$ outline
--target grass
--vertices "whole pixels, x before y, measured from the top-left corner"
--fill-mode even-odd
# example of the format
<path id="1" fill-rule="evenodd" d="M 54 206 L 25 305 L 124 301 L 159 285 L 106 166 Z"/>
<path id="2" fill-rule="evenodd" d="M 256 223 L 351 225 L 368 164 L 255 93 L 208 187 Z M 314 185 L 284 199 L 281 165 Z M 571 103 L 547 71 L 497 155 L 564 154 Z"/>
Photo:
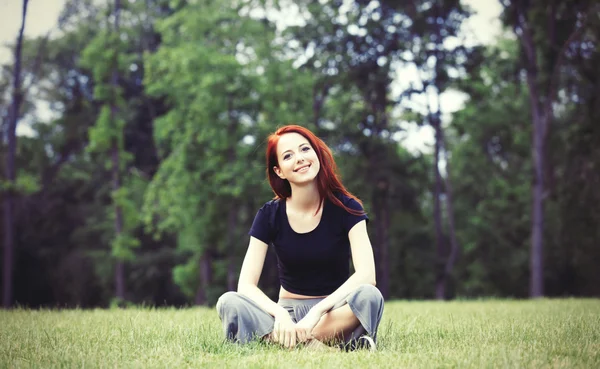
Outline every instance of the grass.
<path id="1" fill-rule="evenodd" d="M 600 368 L 600 299 L 573 299 L 551 300 L 546 299 L 531 301 L 492 300 L 480 301 L 430 302 L 396 301 L 386 303 L 384 317 L 380 327 L 378 351 L 373 353 L 367 351 L 330 353 L 317 353 L 299 349 L 289 350 L 256 342 L 245 347 L 223 342 L 220 323 L 215 310 L 206 308 L 169 309 L 132 308 L 121 310 L 34 310 L 18 309 L 0 312 L 0 368 L 101 367 L 151 367 L 180 368 L 184 367 L 223 368 L 253 367 L 260 368 L 478 368 Z"/>

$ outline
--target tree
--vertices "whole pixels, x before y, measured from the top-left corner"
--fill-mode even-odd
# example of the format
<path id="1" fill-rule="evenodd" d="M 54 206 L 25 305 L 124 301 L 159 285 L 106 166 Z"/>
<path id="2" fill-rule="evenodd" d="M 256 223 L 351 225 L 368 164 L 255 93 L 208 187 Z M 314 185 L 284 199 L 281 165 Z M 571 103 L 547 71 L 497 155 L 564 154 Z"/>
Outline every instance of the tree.
<path id="1" fill-rule="evenodd" d="M 55 112 L 51 120 L 42 122 L 33 114 L 27 114 L 34 135 L 30 138 L 21 137 L 17 155 L 20 182 L 27 176 L 38 181 L 41 187 L 19 198 L 15 215 L 18 229 L 24 230 L 35 229 L 40 232 L 18 231 L 16 241 L 18 267 L 15 297 L 21 304 L 32 306 L 53 305 L 53 301 L 63 306 L 106 306 L 114 296 L 114 261 L 111 244 L 114 240 L 114 210 L 109 179 L 111 167 L 107 162 L 106 150 L 85 150 L 89 145 L 89 129 L 97 120 L 103 104 L 101 100 L 93 101 L 96 81 L 92 72 L 81 61 L 83 52 L 106 28 L 106 7 L 87 0 L 72 0 L 67 3 L 59 22 L 60 35 L 49 40 L 40 68 L 30 67 L 38 48 L 39 40 L 26 40 L 24 47 L 24 71 L 27 81 L 33 73 L 36 81 L 28 99 L 46 102 Z M 156 48 L 157 38 L 152 26 L 155 19 L 168 10 L 152 2 L 137 3 L 126 6 L 120 17 L 121 35 L 136 42 L 128 42 L 121 58 L 120 88 L 127 105 L 121 112 L 129 122 L 123 131 L 125 171 L 123 184 L 129 194 L 123 208 L 135 210 L 128 214 L 136 214 L 145 188 L 145 181 L 155 172 L 157 163 L 152 138 L 152 112 L 162 112 L 164 104 L 145 96 L 142 84 L 143 71 L 142 54 L 146 48 Z M 183 304 L 183 297 L 170 278 L 172 265 L 177 261 L 170 235 L 160 242 L 155 242 L 137 225 L 135 218 L 125 217 L 126 232 L 139 239 L 143 246 L 129 263 L 126 284 L 131 287 L 127 297 L 134 303 Z M 109 75 L 99 83 L 111 82 Z"/>
<path id="2" fill-rule="evenodd" d="M 369 161 L 369 170 L 365 182 L 370 183 L 369 200 L 375 218 L 374 247 L 377 264 L 378 286 L 384 295 L 388 296 L 390 271 L 389 266 L 390 232 L 393 209 L 392 198 L 405 178 L 396 178 L 397 144 L 397 134 L 401 132 L 401 122 L 408 119 L 409 114 L 399 114 L 398 110 L 409 105 L 423 96 L 440 95 L 449 83 L 448 69 L 459 69 L 460 60 L 466 59 L 466 51 L 462 46 L 447 52 L 442 45 L 446 40 L 456 36 L 462 20 L 466 15 L 458 2 L 423 1 L 403 3 L 391 1 L 362 1 L 346 2 L 336 1 L 320 4 L 314 1 L 304 1 L 307 25 L 297 28 L 296 38 L 304 45 L 307 54 L 305 66 L 321 74 L 324 95 L 337 93 L 334 87 L 337 83 L 348 93 L 355 93 L 360 98 L 351 100 L 355 105 L 346 111 L 362 110 L 342 125 L 335 125 L 335 133 L 323 132 L 332 137 L 347 136 L 343 143 L 351 142 Z M 438 294 L 444 295 L 443 287 L 452 268 L 454 251 L 448 257 L 445 249 L 440 201 L 442 197 L 442 179 L 437 165 L 433 164 L 436 182 L 433 198 L 438 251 Z M 421 85 L 394 95 L 391 90 L 398 85 L 394 75 L 399 69 L 416 66 L 422 77 Z M 441 117 L 441 111 L 437 108 L 418 112 L 416 121 L 426 121 L 436 128 L 435 164 L 443 151 Z M 327 104 L 319 104 L 327 117 Z M 340 120 L 332 117 L 329 123 Z M 448 219 L 452 224 L 451 210 Z"/>
<path id="3" fill-rule="evenodd" d="M 161 23 L 159 27 L 163 43 L 156 53 L 147 58 L 145 79 L 148 92 L 156 98 L 164 98 L 171 106 L 169 112 L 156 118 L 155 135 L 161 163 L 145 195 L 144 215 L 146 223 L 156 234 L 173 233 L 177 235 L 178 250 L 187 260 L 172 271 L 175 281 L 196 304 L 213 304 L 224 289 L 235 289 L 236 276 L 247 241 L 245 234 L 262 199 L 266 202 L 272 195 L 264 179 L 264 155 L 259 142 L 280 123 L 298 120 L 310 115 L 310 76 L 293 69 L 276 41 L 274 26 L 267 20 L 248 16 L 251 4 L 237 5 L 233 2 L 202 1 L 195 4 L 188 4 Z"/>
<path id="4" fill-rule="evenodd" d="M 451 85 L 453 79 L 449 76 L 460 74 L 466 61 L 470 59 L 474 51 L 461 45 L 452 48 L 446 45 L 457 38 L 463 21 L 469 14 L 458 1 L 425 1 L 416 4 L 407 11 L 411 20 L 410 31 L 413 36 L 409 43 L 412 54 L 410 62 L 414 63 L 419 75 L 419 83 L 406 93 L 414 97 L 415 92 L 424 97 L 426 108 L 414 111 L 422 116 L 422 120 L 431 126 L 435 133 L 433 173 L 434 173 L 433 205 L 433 215 L 437 255 L 436 268 L 435 295 L 437 299 L 445 299 L 447 295 L 447 286 L 450 280 L 459 248 L 454 221 L 452 181 L 445 142 L 444 126 L 442 120 L 441 96 Z M 448 229 L 449 237 L 445 236 L 441 203 L 444 199 Z M 446 175 L 443 179 L 440 168 L 444 156 Z M 449 238 L 450 248 L 446 246 Z"/>
<path id="5" fill-rule="evenodd" d="M 527 238 L 530 221 L 527 204 L 530 200 L 529 185 L 532 179 L 530 172 L 531 165 L 529 137 L 531 133 L 527 118 L 529 111 L 527 100 L 526 86 L 518 76 L 518 44 L 511 40 L 499 40 L 498 45 L 487 49 L 478 57 L 471 60 L 466 67 L 470 72 L 453 85 L 469 96 L 464 108 L 454 113 L 447 131 L 447 149 L 453 154 L 448 158 L 453 171 L 448 174 L 454 183 L 457 237 L 462 247 L 455 274 L 458 282 L 454 292 L 460 296 L 506 296 L 527 297 L 527 288 L 523 281 L 527 271 Z"/>
<path id="6" fill-rule="evenodd" d="M 16 191 L 15 185 L 16 176 L 15 159 L 17 143 L 16 131 L 17 125 L 20 115 L 20 109 L 23 98 L 23 94 L 21 82 L 22 52 L 23 41 L 26 17 L 28 4 L 28 0 L 23 0 L 21 24 L 17 38 L 14 54 L 14 67 L 12 89 L 12 101 L 6 133 L 7 141 L 7 149 L 5 173 L 6 177 L 4 184 L 4 238 L 3 279 L 3 307 L 8 308 L 12 305 L 13 269 L 14 239 L 14 198 Z"/>
<path id="7" fill-rule="evenodd" d="M 524 69 L 528 86 L 533 129 L 532 138 L 532 150 L 534 177 L 532 189 L 532 210 L 530 272 L 530 297 L 540 297 L 544 295 L 543 237 L 544 231 L 544 203 L 547 196 L 545 177 L 549 125 L 553 117 L 553 104 L 556 100 L 558 79 L 564 55 L 573 45 L 586 26 L 586 14 L 595 14 L 592 1 L 552 1 L 549 5 L 545 2 L 521 0 L 503 0 L 504 12 L 504 23 L 512 27 L 521 43 Z"/>
<path id="8" fill-rule="evenodd" d="M 111 154 L 112 168 L 113 190 L 117 194 L 121 189 L 121 163 L 120 146 L 118 135 L 114 135 L 111 139 L 110 156 Z M 123 260 L 117 258 L 116 270 L 115 270 L 116 298 L 125 301 L 125 274 Z M 115 201 L 115 234 L 117 241 L 122 237 L 123 227 L 123 211 L 119 201 Z M 115 0 L 114 11 L 114 32 L 116 37 L 120 38 L 119 20 L 120 10 L 120 0 Z M 119 72 L 117 63 L 113 68 L 111 82 L 111 86 L 115 94 L 119 87 Z M 110 103 L 110 118 L 113 122 L 117 120 L 118 108 L 117 102 L 114 97 Z M 118 60 L 118 49 L 115 49 L 115 55 L 112 57 Z"/>
<path id="9" fill-rule="evenodd" d="M 120 79 L 120 70 L 124 69 L 127 65 L 126 45 L 122 38 L 124 34 L 120 28 L 121 4 L 120 0 L 115 0 L 113 9 L 109 13 L 113 21 L 111 30 L 109 25 L 103 30 L 97 36 L 84 51 L 83 64 L 93 71 L 95 85 L 94 92 L 95 98 L 103 104 L 95 126 L 90 129 L 90 143 L 88 150 L 101 153 L 109 152 L 109 164 L 112 181 L 112 192 L 114 231 L 114 238 L 112 242 L 112 254 L 116 261 L 114 274 L 115 288 L 115 298 L 120 302 L 127 301 L 125 281 L 125 262 L 134 259 L 133 249 L 139 246 L 139 241 L 132 233 L 137 226 L 139 217 L 135 204 L 131 201 L 132 193 L 132 188 L 124 184 L 124 174 L 128 157 L 125 153 L 124 130 L 127 123 L 127 105 L 124 100 Z"/>

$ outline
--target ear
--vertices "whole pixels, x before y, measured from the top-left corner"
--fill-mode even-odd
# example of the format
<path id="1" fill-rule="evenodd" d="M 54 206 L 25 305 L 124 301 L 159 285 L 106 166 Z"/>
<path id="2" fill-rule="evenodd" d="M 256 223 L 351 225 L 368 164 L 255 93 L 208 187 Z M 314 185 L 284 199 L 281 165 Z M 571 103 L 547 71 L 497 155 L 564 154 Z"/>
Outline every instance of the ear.
<path id="1" fill-rule="evenodd" d="M 282 179 L 286 179 L 282 172 L 281 171 L 277 166 L 274 166 L 273 169 L 276 174 Z"/>

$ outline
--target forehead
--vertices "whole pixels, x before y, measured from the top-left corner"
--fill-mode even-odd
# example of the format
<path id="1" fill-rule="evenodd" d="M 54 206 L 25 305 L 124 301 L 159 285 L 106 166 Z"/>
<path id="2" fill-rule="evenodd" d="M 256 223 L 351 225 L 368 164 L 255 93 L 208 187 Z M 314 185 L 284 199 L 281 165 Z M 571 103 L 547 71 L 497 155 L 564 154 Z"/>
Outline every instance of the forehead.
<path id="1" fill-rule="evenodd" d="M 292 150 L 297 149 L 301 145 L 305 143 L 310 144 L 308 140 L 303 136 L 299 134 L 294 132 L 290 132 L 280 136 L 277 146 L 277 153 L 279 154 L 284 152 L 288 150 Z"/>

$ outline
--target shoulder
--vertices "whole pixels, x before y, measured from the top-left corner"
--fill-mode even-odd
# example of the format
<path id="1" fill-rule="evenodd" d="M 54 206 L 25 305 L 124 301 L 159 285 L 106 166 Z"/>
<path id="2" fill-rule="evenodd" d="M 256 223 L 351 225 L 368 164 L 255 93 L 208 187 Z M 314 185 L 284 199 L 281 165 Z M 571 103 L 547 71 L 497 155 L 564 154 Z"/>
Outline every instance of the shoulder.
<path id="1" fill-rule="evenodd" d="M 263 204 L 261 208 L 259 209 L 258 213 L 263 215 L 264 216 L 270 217 L 274 215 L 277 211 L 279 209 L 280 199 L 272 199 Z"/>
<path id="2" fill-rule="evenodd" d="M 280 201 L 280 199 L 274 199 L 267 201 L 260 209 L 260 210 L 267 211 L 271 211 L 277 209 L 279 205 Z"/>
<path id="3" fill-rule="evenodd" d="M 356 199 L 338 192 L 335 192 L 334 195 L 336 197 L 340 200 L 343 205 L 350 209 L 361 211 L 364 211 L 363 207 L 360 202 L 356 200 Z"/>
<path id="4" fill-rule="evenodd" d="M 252 236 L 268 244 L 272 240 L 277 229 L 277 216 L 279 205 L 279 199 L 271 200 L 265 203 L 258 211 L 255 217 L 249 233 Z"/>

